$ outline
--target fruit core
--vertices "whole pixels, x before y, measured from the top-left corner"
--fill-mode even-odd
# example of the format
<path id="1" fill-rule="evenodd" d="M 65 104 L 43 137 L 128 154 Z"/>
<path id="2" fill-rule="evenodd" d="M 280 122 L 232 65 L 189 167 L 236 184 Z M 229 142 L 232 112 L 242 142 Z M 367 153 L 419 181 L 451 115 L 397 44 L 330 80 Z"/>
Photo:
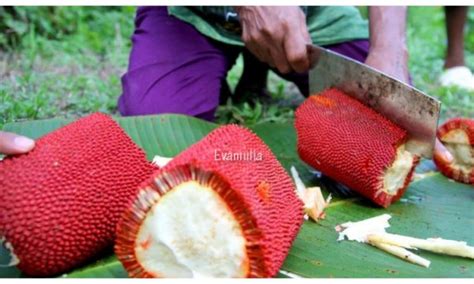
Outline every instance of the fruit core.
<path id="1" fill-rule="evenodd" d="M 391 166 L 386 169 L 383 177 L 383 191 L 390 195 L 396 195 L 401 188 L 403 188 L 407 177 L 410 172 L 414 162 L 416 158 L 413 154 L 405 150 L 404 144 L 397 148 L 396 155 L 394 161 Z"/>
<path id="2" fill-rule="evenodd" d="M 210 187 L 192 180 L 180 183 L 165 194 L 152 207 L 148 212 L 139 230 L 135 245 L 135 254 L 142 267 L 149 273 L 159 277 L 245 277 L 249 270 L 249 263 L 246 251 L 246 241 L 241 226 L 230 209 L 220 195 Z"/>
<path id="3" fill-rule="evenodd" d="M 465 175 L 469 175 L 474 169 L 474 147 L 471 146 L 469 142 L 469 138 L 465 131 L 460 129 L 456 129 L 448 132 L 441 137 L 441 141 L 447 149 L 452 155 L 454 159 L 452 163 L 453 167 L 458 170 L 462 171 Z"/>

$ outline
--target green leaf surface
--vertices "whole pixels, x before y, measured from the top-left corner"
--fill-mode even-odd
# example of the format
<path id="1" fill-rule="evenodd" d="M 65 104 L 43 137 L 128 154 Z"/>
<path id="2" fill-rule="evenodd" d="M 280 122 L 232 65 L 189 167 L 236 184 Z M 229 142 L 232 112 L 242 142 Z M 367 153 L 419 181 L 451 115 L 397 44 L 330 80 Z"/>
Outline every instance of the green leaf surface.
<path id="1" fill-rule="evenodd" d="M 432 262 L 430 268 L 424 268 L 404 261 L 368 245 L 348 241 L 336 242 L 338 235 L 334 228 L 338 224 L 350 221 L 356 221 L 386 213 L 393 215 L 388 232 L 423 238 L 434 237 L 466 241 L 469 245 L 474 246 L 474 190 L 472 186 L 456 183 L 437 173 L 412 183 L 404 197 L 387 209 L 378 208 L 360 197 L 345 198 L 335 198 L 327 210 L 327 217 L 318 224 L 310 221 L 305 222 L 282 268 L 284 270 L 305 277 L 474 277 L 474 260 L 435 254 L 423 251 L 415 252 Z M 148 159 L 152 159 L 154 155 L 173 156 L 197 141 L 218 126 L 195 118 L 178 115 L 161 115 L 137 117 L 115 118 L 136 143 L 146 151 Z M 299 159 L 296 152 L 296 136 L 292 123 L 264 123 L 252 127 L 253 131 L 263 139 L 288 171 L 291 165 L 295 165 L 307 185 L 316 185 L 309 167 Z M 71 277 L 119 278 L 126 277 L 126 273 L 120 263 L 112 254 L 94 262 L 65 275 Z M 6 124 L 4 130 L 37 138 L 71 121 L 64 119 L 52 119 Z M 18 277 L 22 275 L 14 268 L 0 268 L 0 277 Z M 6 263 L 8 258 L 6 250 L 0 250 L 0 264 Z"/>
<path id="2" fill-rule="evenodd" d="M 61 277 L 74 278 L 127 278 L 127 273 L 118 259 L 113 255 L 109 255 L 104 258 L 82 268 L 77 269 L 71 273 L 65 274 Z"/>

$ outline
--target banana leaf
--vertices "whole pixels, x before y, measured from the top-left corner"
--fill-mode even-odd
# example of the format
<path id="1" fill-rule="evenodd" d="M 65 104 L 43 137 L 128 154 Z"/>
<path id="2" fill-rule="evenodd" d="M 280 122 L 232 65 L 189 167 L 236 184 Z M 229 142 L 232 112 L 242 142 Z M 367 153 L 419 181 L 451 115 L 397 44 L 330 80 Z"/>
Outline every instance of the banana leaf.
<path id="1" fill-rule="evenodd" d="M 474 260 L 420 251 L 415 252 L 431 261 L 431 267 L 425 268 L 411 264 L 368 245 L 349 241 L 336 242 L 338 235 L 334 228 L 338 224 L 350 221 L 356 221 L 386 213 L 393 215 L 389 232 L 422 238 L 435 237 L 466 241 L 470 246 L 474 245 L 474 190 L 472 186 L 454 182 L 437 173 L 429 173 L 411 184 L 407 192 L 401 200 L 387 209 L 379 208 L 355 194 L 348 197 L 340 194 L 335 197 L 326 211 L 326 218 L 319 223 L 305 221 L 282 268 L 283 272 L 278 277 L 286 277 L 288 272 L 303 277 L 450 277 L 474 277 Z M 152 159 L 154 155 L 173 156 L 203 137 L 219 125 L 181 115 L 150 116 L 119 118 L 114 118 L 139 146 L 146 151 L 148 159 Z M 287 171 L 294 165 L 298 169 L 303 180 L 308 185 L 319 185 L 312 170 L 299 159 L 296 150 L 296 136 L 293 123 L 262 123 L 250 128 L 268 144 Z M 110 253 L 102 258 L 64 275 L 62 277 L 87 278 L 120 278 L 128 276 L 119 261 Z M 19 122 L 5 125 L 4 130 L 37 138 L 72 121 L 67 119 L 57 118 L 46 120 Z M 4 249 L 0 249 L 0 273 L 0 277 L 25 277 L 14 267 L 6 268 L 1 266 L 9 260 L 9 253 Z M 323 193 L 325 197 L 329 193 L 323 186 Z M 425 162 L 422 167 L 432 168 Z"/>

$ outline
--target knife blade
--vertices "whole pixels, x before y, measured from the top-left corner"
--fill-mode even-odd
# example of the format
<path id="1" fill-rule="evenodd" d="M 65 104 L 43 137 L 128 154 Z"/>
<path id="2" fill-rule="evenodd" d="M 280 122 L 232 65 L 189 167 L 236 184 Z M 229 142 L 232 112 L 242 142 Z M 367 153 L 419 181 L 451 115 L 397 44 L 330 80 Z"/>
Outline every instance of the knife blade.
<path id="1" fill-rule="evenodd" d="M 432 158 L 441 104 L 438 100 L 407 84 L 366 65 L 347 57 L 314 45 L 306 45 L 311 64 L 311 68 L 309 72 L 309 86 L 310 94 L 315 94 L 328 88 L 335 87 L 365 104 L 407 131 L 409 137 L 406 143 L 406 150 L 414 154 L 428 158 Z"/>

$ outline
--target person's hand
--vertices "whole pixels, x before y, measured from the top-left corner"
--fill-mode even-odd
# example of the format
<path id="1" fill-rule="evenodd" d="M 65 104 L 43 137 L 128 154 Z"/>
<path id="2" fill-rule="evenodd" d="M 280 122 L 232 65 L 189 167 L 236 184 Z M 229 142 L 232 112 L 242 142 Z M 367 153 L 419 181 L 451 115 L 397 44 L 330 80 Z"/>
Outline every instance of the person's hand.
<path id="1" fill-rule="evenodd" d="M 441 142 L 439 139 L 436 139 L 434 153 L 434 157 L 435 155 L 437 159 L 442 161 L 443 164 L 450 164 L 452 163 L 454 158 L 453 157 L 452 155 Z"/>
<path id="2" fill-rule="evenodd" d="M 26 137 L 17 135 L 13 133 L 5 132 L 0 131 L 0 154 L 10 155 L 17 154 L 21 154 L 26 153 L 33 149 L 35 144 L 34 140 L 30 139 Z"/>
<path id="3" fill-rule="evenodd" d="M 288 7 L 254 6 L 241 6 L 235 8 L 239 15 L 242 28 L 242 39 L 249 51 L 255 55 L 260 60 L 279 70 L 282 73 L 288 73 L 294 71 L 302 73 L 309 69 L 310 63 L 306 45 L 312 43 L 307 29 L 305 15 L 299 7 L 295 6 Z"/>

